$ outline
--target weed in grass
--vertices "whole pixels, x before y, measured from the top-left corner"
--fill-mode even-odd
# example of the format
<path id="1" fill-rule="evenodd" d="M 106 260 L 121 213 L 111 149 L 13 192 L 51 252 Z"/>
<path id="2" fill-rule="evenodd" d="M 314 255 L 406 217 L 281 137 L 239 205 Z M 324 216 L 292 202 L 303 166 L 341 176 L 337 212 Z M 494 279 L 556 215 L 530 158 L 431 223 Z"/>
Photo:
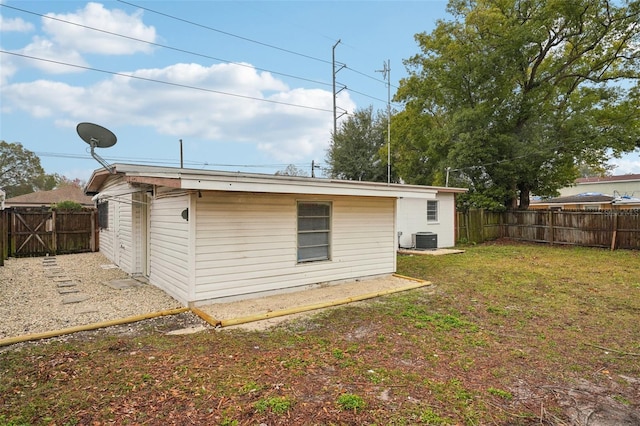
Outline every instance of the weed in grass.
<path id="1" fill-rule="evenodd" d="M 336 359 L 340 360 L 344 359 L 345 355 L 343 351 L 340 349 L 334 349 L 332 352 L 333 357 Z"/>
<path id="2" fill-rule="evenodd" d="M 278 415 L 282 415 L 288 412 L 291 408 L 293 404 L 291 400 L 286 397 L 270 397 L 272 398 L 261 399 L 254 404 L 254 408 L 260 413 L 263 413 L 269 410 L 271 413 Z"/>
<path id="3" fill-rule="evenodd" d="M 492 395 L 499 397 L 506 400 L 510 400 L 514 397 L 513 396 L 510 392 L 500 389 L 491 387 L 487 389 L 487 392 Z"/>
<path id="4" fill-rule="evenodd" d="M 304 369 L 304 368 L 308 363 L 308 361 L 301 358 L 295 357 L 294 358 L 284 359 L 280 360 L 280 364 L 284 367 L 290 369 Z"/>
<path id="5" fill-rule="evenodd" d="M 252 393 L 257 392 L 263 389 L 264 387 L 253 381 L 251 381 L 246 383 L 241 387 L 240 392 L 241 395 L 244 395 Z"/>
<path id="6" fill-rule="evenodd" d="M 413 320 L 414 320 L 414 326 L 419 329 L 426 328 L 430 325 L 434 326 L 437 331 L 450 331 L 454 329 L 465 329 L 471 331 L 477 331 L 477 326 L 465 320 L 460 318 L 459 314 L 451 314 L 429 313 L 425 308 L 417 306 L 408 306 L 405 310 L 402 315 Z"/>
<path id="7" fill-rule="evenodd" d="M 3 426 L 30 426 L 30 422 L 25 422 L 19 418 L 13 419 L 9 419 L 4 416 L 5 415 L 0 415 L 0 425 Z"/>
<path id="8" fill-rule="evenodd" d="M 420 416 L 420 421 L 425 424 L 435 426 L 446 425 L 453 424 L 450 422 L 446 419 L 437 414 L 433 409 L 428 408 L 422 412 Z"/>
<path id="9" fill-rule="evenodd" d="M 486 310 L 487 310 L 488 313 L 493 314 L 499 316 L 506 317 L 510 314 L 509 313 L 506 309 L 500 307 L 492 306 L 488 306 Z"/>
<path id="10" fill-rule="evenodd" d="M 352 411 L 357 412 L 362 410 L 366 407 L 366 403 L 363 398 L 355 394 L 349 393 L 345 393 L 340 395 L 337 399 L 337 403 L 340 408 L 345 411 Z"/>

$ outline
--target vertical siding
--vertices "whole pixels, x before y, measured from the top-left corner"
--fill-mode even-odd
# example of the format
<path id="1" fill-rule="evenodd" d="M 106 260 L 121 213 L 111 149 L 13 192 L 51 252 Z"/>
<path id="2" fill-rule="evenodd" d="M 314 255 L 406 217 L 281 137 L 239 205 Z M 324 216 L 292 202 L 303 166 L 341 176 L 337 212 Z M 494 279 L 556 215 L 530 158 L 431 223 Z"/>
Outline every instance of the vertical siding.
<path id="1" fill-rule="evenodd" d="M 114 228 L 115 202 L 109 202 L 107 211 L 108 217 L 108 228 L 104 229 L 100 229 L 99 233 L 99 251 L 107 258 L 112 262 L 115 262 L 114 247 L 114 236 L 115 232 Z"/>
<path id="2" fill-rule="evenodd" d="M 132 204 L 132 196 L 129 194 L 116 197 L 116 210 L 118 217 L 118 226 L 115 232 L 115 244 L 114 248 L 117 252 L 118 265 L 120 269 L 130 274 L 134 272 L 133 268 L 134 262 L 133 229 Z"/>
<path id="3" fill-rule="evenodd" d="M 132 194 L 128 194 L 112 196 L 108 194 L 119 194 L 129 191 L 136 191 L 120 178 L 116 178 L 107 183 L 103 188 L 101 192 L 107 196 L 102 199 L 108 201 L 109 207 L 108 229 L 100 231 L 100 250 L 104 255 L 121 269 L 129 274 L 134 273 L 134 258 L 135 250 L 133 236 L 132 199 Z"/>
<path id="4" fill-rule="evenodd" d="M 132 269 L 132 274 L 142 274 L 144 270 L 143 262 L 146 260 L 143 257 L 145 250 L 143 246 L 145 242 L 146 220 L 144 203 L 146 202 L 146 194 L 143 192 L 137 192 L 131 195 L 133 203 L 131 207 L 132 209 L 132 244 L 133 248 Z"/>
<path id="5" fill-rule="evenodd" d="M 296 259 L 297 223 L 297 200 L 313 198 L 271 194 L 243 194 L 203 192 L 203 198 L 197 198 L 197 217 L 195 237 L 195 300 L 202 301 L 216 298 L 289 288 L 297 286 L 395 272 L 395 262 L 394 199 L 384 199 L 345 197 L 324 197 L 312 199 L 332 202 L 331 260 L 298 264 Z"/>
<path id="6" fill-rule="evenodd" d="M 438 193 L 437 197 L 438 205 L 438 223 L 432 223 L 427 221 L 427 199 L 419 199 L 403 198 L 398 200 L 398 208 L 397 221 L 398 231 L 403 233 L 399 239 L 400 247 L 407 248 L 412 246 L 412 234 L 419 232 L 433 232 L 437 234 L 439 248 L 450 247 L 455 246 L 455 198 L 454 194 L 448 193 Z"/>
<path id="7" fill-rule="evenodd" d="M 181 212 L 189 206 L 189 194 L 173 192 L 157 193 L 150 207 L 150 274 L 149 279 L 152 284 L 159 287 L 178 300 L 184 303 L 190 301 L 188 283 L 189 285 L 189 222 L 181 217 Z M 189 219 L 191 221 L 194 213 L 190 212 Z"/>

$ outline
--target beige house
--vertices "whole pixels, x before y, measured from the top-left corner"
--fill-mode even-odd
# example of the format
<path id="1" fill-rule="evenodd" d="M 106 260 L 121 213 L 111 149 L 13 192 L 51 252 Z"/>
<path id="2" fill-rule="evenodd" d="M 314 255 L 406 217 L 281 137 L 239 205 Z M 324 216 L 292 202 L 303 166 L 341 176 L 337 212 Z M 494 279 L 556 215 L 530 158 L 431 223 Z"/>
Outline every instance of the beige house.
<path id="1" fill-rule="evenodd" d="M 574 186 L 567 187 L 560 189 L 560 197 L 589 193 L 605 194 L 613 196 L 627 196 L 640 198 L 640 174 L 629 174 L 625 175 L 598 177 L 590 177 L 577 179 Z"/>
<path id="2" fill-rule="evenodd" d="M 127 273 L 148 277 L 150 283 L 159 287 L 184 304 L 201 304 L 217 300 L 247 297 L 304 286 L 395 273 L 399 231 L 396 219 L 399 199 L 421 200 L 425 207 L 427 201 L 437 201 L 444 194 L 439 217 L 448 215 L 452 207 L 444 207 L 459 189 L 239 173 L 135 165 L 115 164 L 113 174 L 101 169 L 93 173 L 84 190 L 98 202 L 100 230 L 100 251 Z"/>
<path id="3" fill-rule="evenodd" d="M 640 174 L 628 174 L 630 175 L 578 178 L 573 186 L 560 189 L 560 196 L 555 198 L 532 201 L 529 208 L 533 209 L 591 210 L 619 210 L 640 209 Z"/>

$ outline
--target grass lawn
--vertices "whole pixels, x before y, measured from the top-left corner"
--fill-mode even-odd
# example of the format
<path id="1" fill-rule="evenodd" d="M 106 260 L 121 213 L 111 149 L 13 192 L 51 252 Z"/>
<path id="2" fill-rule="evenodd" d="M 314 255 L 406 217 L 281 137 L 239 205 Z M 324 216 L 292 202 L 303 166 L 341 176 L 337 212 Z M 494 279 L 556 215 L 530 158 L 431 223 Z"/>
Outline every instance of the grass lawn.
<path id="1" fill-rule="evenodd" d="M 640 252 L 514 244 L 505 241 L 466 248 L 465 254 L 442 256 L 399 256 L 398 273 L 432 281 L 432 286 L 334 309 L 266 331 L 222 330 L 183 336 L 166 336 L 152 321 L 136 334 L 110 334 L 24 345 L 0 352 L 0 425 L 152 424 L 265 425 L 317 424 L 322 425 L 560 425 L 579 424 L 634 425 L 640 421 Z"/>

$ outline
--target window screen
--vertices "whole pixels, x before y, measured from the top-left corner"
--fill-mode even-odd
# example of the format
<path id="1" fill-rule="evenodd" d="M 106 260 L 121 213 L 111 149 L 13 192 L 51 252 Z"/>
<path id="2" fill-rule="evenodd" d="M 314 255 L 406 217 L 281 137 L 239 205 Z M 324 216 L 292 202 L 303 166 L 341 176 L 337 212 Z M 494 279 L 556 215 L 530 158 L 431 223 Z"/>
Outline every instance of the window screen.
<path id="1" fill-rule="evenodd" d="M 324 260 L 330 259 L 330 236 L 331 214 L 331 204 L 327 202 L 298 202 L 298 229 L 297 258 L 298 262 L 306 262 Z"/>
<path id="2" fill-rule="evenodd" d="M 100 229 L 108 229 L 108 214 L 109 210 L 108 205 L 108 201 L 104 201 L 106 202 L 101 202 L 97 205 L 98 215 L 98 225 Z"/>
<path id="3" fill-rule="evenodd" d="M 438 201 L 427 201 L 427 221 L 430 222 L 437 222 L 438 220 Z"/>

